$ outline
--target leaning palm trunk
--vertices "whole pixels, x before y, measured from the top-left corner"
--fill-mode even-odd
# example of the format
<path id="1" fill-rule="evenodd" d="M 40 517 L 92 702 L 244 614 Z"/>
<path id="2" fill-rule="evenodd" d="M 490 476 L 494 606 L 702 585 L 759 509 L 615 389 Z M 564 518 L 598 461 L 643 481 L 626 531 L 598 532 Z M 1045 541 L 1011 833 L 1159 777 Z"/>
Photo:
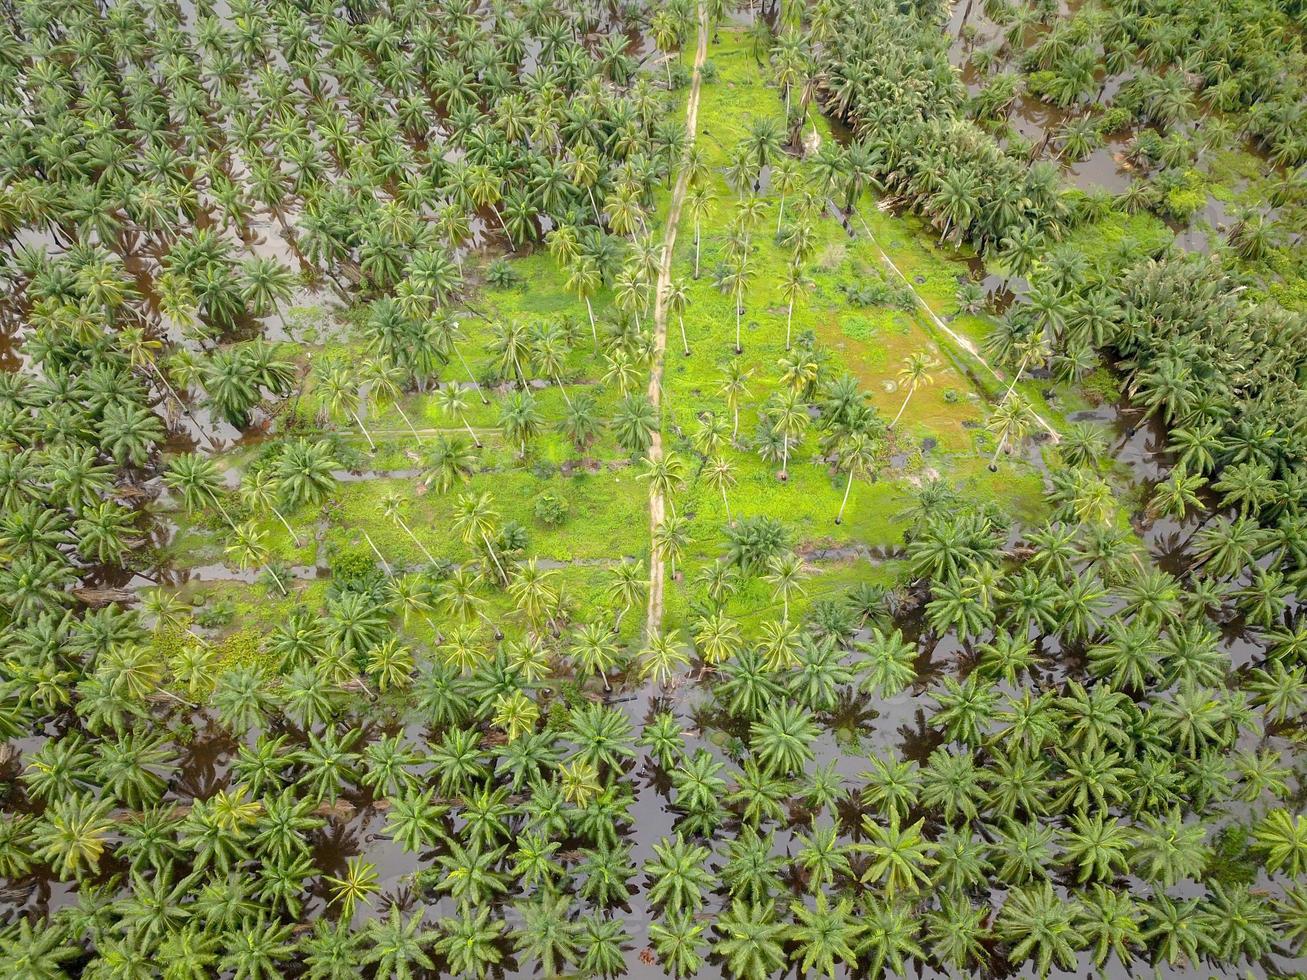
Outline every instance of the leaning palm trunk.
<path id="1" fill-rule="evenodd" d="M 731 516 L 725 485 L 721 485 L 721 492 L 725 513 L 729 524 L 733 525 L 734 522 Z"/>
<path id="2" fill-rule="evenodd" d="M 429 551 L 416 536 L 407 523 L 403 519 L 396 516 L 396 521 L 424 555 L 430 564 L 435 564 L 435 559 Z"/>
<path id="3" fill-rule="evenodd" d="M 392 568 L 377 547 L 367 531 L 361 528 L 361 532 L 376 556 L 383 566 L 388 576 L 392 575 Z"/>
<path id="4" fill-rule="evenodd" d="M 413 436 L 418 447 L 421 448 L 422 444 L 420 435 L 407 415 L 397 402 L 393 405 L 403 420 Z"/>
<path id="5" fill-rule="evenodd" d="M 596 350 L 598 352 L 597 329 L 590 298 L 587 294 L 585 301 L 589 320 L 592 331 L 592 337 Z"/>
<path id="6" fill-rule="evenodd" d="M 997 471 L 997 460 L 999 455 L 1002 451 L 1006 442 L 1006 436 L 1002 436 L 999 440 L 989 465 L 989 469 L 992 471 Z"/>
<path id="7" fill-rule="evenodd" d="M 506 582 L 508 581 L 506 574 L 496 554 L 493 546 L 487 534 L 483 531 L 481 535 L 486 548 L 498 571 L 501 581 Z"/>
<path id="8" fill-rule="evenodd" d="M 1011 394 L 1025 369 L 1030 356 L 1028 354 L 1027 357 L 1023 358 L 1017 369 L 1015 374 L 1000 403 L 1001 404 L 1006 401 Z"/>
<path id="9" fill-rule="evenodd" d="M 915 386 L 910 384 L 908 393 L 903 402 L 898 412 L 890 424 L 888 428 L 892 429 L 896 424 L 906 408 L 911 398 L 915 391 Z"/>
<path id="10" fill-rule="evenodd" d="M 842 523 L 842 516 L 846 507 L 850 493 L 853 480 L 853 470 L 850 469 L 846 485 L 846 489 L 842 499 L 842 503 L 834 523 L 838 525 Z"/>
<path id="11" fill-rule="evenodd" d="M 467 421 L 466 417 L 463 413 L 459 413 L 459 418 L 472 439 L 477 449 L 482 448 L 482 443 L 480 439 Z"/>
<path id="12" fill-rule="evenodd" d="M 351 411 L 350 413 L 371 448 L 375 453 L 376 447 L 375 443 L 370 434 L 362 422 L 357 412 Z"/>
<path id="13" fill-rule="evenodd" d="M 267 566 L 265 569 L 271 577 L 284 597 L 287 597 L 289 594 L 279 575 L 276 572 L 271 566 Z"/>
<path id="14" fill-rule="evenodd" d="M 277 507 L 273 506 L 270 509 L 287 530 L 296 547 L 301 547 L 302 543 L 298 535 Z"/>
<path id="15" fill-rule="evenodd" d="M 483 405 L 490 405 L 489 400 L 482 391 L 474 375 L 462 354 L 455 343 L 452 346 L 455 353 L 458 357 L 468 377 L 470 383 L 480 398 Z"/>

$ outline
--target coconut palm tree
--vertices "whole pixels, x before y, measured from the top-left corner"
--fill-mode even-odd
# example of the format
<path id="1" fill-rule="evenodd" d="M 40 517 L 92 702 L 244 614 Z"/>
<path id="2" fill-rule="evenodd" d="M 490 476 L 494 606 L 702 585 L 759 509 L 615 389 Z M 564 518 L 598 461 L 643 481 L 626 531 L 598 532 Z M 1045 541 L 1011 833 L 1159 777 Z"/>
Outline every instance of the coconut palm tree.
<path id="1" fill-rule="evenodd" d="M 353 420 L 367 441 L 370 449 L 375 452 L 376 445 L 358 413 L 361 403 L 359 378 L 353 377 L 346 365 L 330 362 L 319 362 L 324 366 L 315 368 L 316 387 L 320 391 L 325 412 L 334 419 L 347 418 Z"/>
<path id="2" fill-rule="evenodd" d="M 755 271 L 749 263 L 747 255 L 741 254 L 721 266 L 715 276 L 715 284 L 720 291 L 731 296 L 734 304 L 736 324 L 736 335 L 734 351 L 736 355 L 743 353 L 741 337 L 741 315 L 743 311 L 744 297 L 753 279 Z"/>
<path id="3" fill-rule="evenodd" d="M 618 604 L 619 608 L 612 627 L 614 633 L 619 632 L 621 620 L 629 609 L 642 601 L 648 586 L 648 574 L 642 561 L 631 559 L 623 559 L 620 563 L 613 567 L 610 581 L 605 591 L 608 601 Z"/>
<path id="4" fill-rule="evenodd" d="M 915 352 L 907 357 L 898 375 L 899 385 L 907 385 L 907 392 L 898 412 L 890 423 L 889 428 L 893 428 L 905 410 L 912 396 L 919 387 L 933 382 L 932 372 L 938 365 L 934 358 L 924 352 Z"/>
<path id="5" fill-rule="evenodd" d="M 782 437 L 782 465 L 777 477 L 783 482 L 788 481 L 788 460 L 791 442 L 800 440 L 811 421 L 806 405 L 799 393 L 792 388 L 788 388 L 774 397 L 766 412 L 767 418 L 774 432 Z"/>
<path id="6" fill-rule="evenodd" d="M 684 313 L 688 305 L 689 296 L 686 283 L 681 279 L 673 279 L 668 283 L 665 299 L 666 308 L 668 312 L 676 315 L 683 343 L 683 351 L 685 356 L 690 356 L 690 350 L 684 324 Z"/>
<path id="7" fill-rule="evenodd" d="M 718 491 L 722 495 L 723 507 L 728 523 L 734 524 L 731 514 L 727 494 L 727 490 L 735 485 L 736 481 L 732 464 L 724 456 L 717 454 L 706 459 L 702 471 L 703 476 L 708 486 Z"/>
<path id="8" fill-rule="evenodd" d="M 997 472 L 997 457 L 1005 446 L 1020 445 L 1024 440 L 1034 422 L 1034 415 L 1027 401 L 1019 395 L 1015 395 L 1001 402 L 991 413 L 988 426 L 997 438 L 996 450 L 989 464 L 990 472 Z"/>
<path id="9" fill-rule="evenodd" d="M 498 573 L 501 582 L 507 584 L 508 578 L 498 558 L 491 536 L 496 529 L 498 515 L 493 508 L 493 500 L 489 492 L 473 493 L 469 492 L 460 495 L 456 503 L 453 527 L 460 535 L 465 545 L 470 545 L 477 541 L 484 546 Z"/>
<path id="10" fill-rule="evenodd" d="M 707 186 L 692 186 L 684 198 L 683 207 L 685 213 L 694 224 L 695 257 L 693 279 L 698 280 L 700 276 L 701 234 L 701 223 L 707 216 L 714 198 Z"/>
<path id="11" fill-rule="evenodd" d="M 837 525 L 841 523 L 854 478 L 867 479 L 872 475 L 879 447 L 874 439 L 864 432 L 854 431 L 840 441 L 837 447 L 836 458 L 838 467 L 847 473 L 846 489 L 835 519 Z"/>
<path id="12" fill-rule="evenodd" d="M 482 449 L 482 444 L 479 438 L 468 422 L 466 416 L 466 412 L 469 403 L 461 386 L 448 382 L 434 393 L 433 400 L 440 411 L 452 419 L 456 419 L 467 431 L 477 449 Z"/>
<path id="13" fill-rule="evenodd" d="M 262 565 L 266 566 L 266 570 L 284 596 L 289 595 L 284 583 L 273 567 L 267 565 L 269 554 L 264 541 L 266 535 L 254 521 L 247 521 L 232 527 L 232 538 L 226 547 L 226 555 L 243 571 Z"/>
<path id="14" fill-rule="evenodd" d="M 726 400 L 727 409 L 732 413 L 733 420 L 732 433 L 732 443 L 738 439 L 740 405 L 743 399 L 750 397 L 750 392 L 747 383 L 752 374 L 751 370 L 747 369 L 738 361 L 728 361 L 723 368 L 723 377 L 717 393 Z"/>
<path id="15" fill-rule="evenodd" d="M 792 261 L 787 267 L 780 284 L 781 294 L 787 305 L 787 324 L 785 350 L 789 351 L 791 347 L 791 336 L 792 320 L 795 301 L 809 292 L 815 284 L 811 278 L 806 275 L 800 263 Z"/>
<path id="16" fill-rule="evenodd" d="M 360 368 L 360 376 L 363 384 L 367 386 L 373 403 L 380 407 L 388 405 L 393 406 L 410 431 L 419 449 L 422 445 L 421 438 L 412 422 L 399 403 L 403 391 L 402 387 L 403 371 L 391 361 L 384 358 L 365 358 Z"/>
<path id="17" fill-rule="evenodd" d="M 528 441 L 537 434 L 542 420 L 536 407 L 536 399 L 530 391 L 516 390 L 509 393 L 500 407 L 500 425 L 509 440 L 519 445 L 518 459 L 525 459 Z"/>

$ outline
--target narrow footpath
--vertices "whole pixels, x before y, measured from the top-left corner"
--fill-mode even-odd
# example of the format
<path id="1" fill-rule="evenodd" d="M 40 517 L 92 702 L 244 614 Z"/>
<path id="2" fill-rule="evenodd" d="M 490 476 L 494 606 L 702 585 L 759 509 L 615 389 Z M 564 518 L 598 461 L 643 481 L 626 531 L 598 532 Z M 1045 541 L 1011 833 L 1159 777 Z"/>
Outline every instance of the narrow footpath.
<path id="1" fill-rule="evenodd" d="M 663 458 L 661 398 L 667 331 L 667 296 L 679 220 L 688 184 L 688 170 L 683 166 L 677 179 L 667 215 L 654 307 L 654 344 L 648 391 L 658 422 L 649 451 L 649 458 L 655 462 Z M 664 606 L 664 563 L 654 543 L 656 531 L 664 518 L 666 505 L 663 495 L 650 485 L 650 554 L 646 641 L 661 635 Z M 687 153 L 694 147 L 701 87 L 701 70 L 706 58 L 709 35 L 706 8 L 702 0 L 697 4 L 698 36 L 690 90 L 686 109 Z"/>

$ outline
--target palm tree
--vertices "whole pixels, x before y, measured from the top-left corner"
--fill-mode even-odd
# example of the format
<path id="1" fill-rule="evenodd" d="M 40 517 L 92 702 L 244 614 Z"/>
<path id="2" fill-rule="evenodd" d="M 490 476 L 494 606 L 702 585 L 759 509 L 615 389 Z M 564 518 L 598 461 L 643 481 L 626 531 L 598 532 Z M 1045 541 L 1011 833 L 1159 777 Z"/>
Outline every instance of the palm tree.
<path id="1" fill-rule="evenodd" d="M 674 636 L 664 633 L 651 637 L 639 656 L 641 678 L 651 679 L 661 687 L 666 687 L 678 669 L 689 666 L 689 658 L 682 645 Z"/>
<path id="2" fill-rule="evenodd" d="M 684 355 L 688 357 L 691 353 L 684 325 L 684 313 L 687 307 L 689 297 L 686 283 L 681 278 L 671 280 L 668 284 L 665 296 L 665 302 L 667 311 L 676 315 L 682 338 Z"/>
<path id="3" fill-rule="evenodd" d="M 884 827 L 867 814 L 863 816 L 863 829 L 869 839 L 867 843 L 856 846 L 870 855 L 871 859 L 863 877 L 863 882 L 880 881 L 888 897 L 892 899 L 897 892 L 914 892 L 929 881 L 927 870 L 937 862 L 931 855 L 931 846 L 922 835 L 922 819 L 905 828 L 901 827 L 897 813 L 892 811 L 890 823 Z"/>
<path id="4" fill-rule="evenodd" d="M 595 347 L 598 348 L 597 329 L 592 308 L 591 299 L 598 291 L 602 284 L 602 276 L 595 260 L 588 256 L 582 256 L 570 266 L 565 286 L 568 291 L 574 293 L 585 302 Z"/>
<path id="5" fill-rule="evenodd" d="M 799 393 L 791 387 L 776 396 L 766 413 L 775 432 L 782 436 L 782 467 L 777 476 L 783 482 L 788 481 L 788 459 L 791 441 L 800 439 L 811 420 L 806 404 L 802 399 Z"/>
<path id="6" fill-rule="evenodd" d="M 274 475 L 282 497 L 287 507 L 296 508 L 305 504 L 320 505 L 337 484 L 333 471 L 338 465 L 330 445 L 322 440 L 312 443 L 300 437 L 290 441 L 283 449 L 275 465 Z"/>
<path id="7" fill-rule="evenodd" d="M 727 970 L 739 980 L 763 980 L 781 970 L 785 963 L 783 944 L 789 931 L 788 925 L 775 921 L 774 904 L 748 904 L 736 899 L 729 910 L 721 915 L 715 926 L 721 936 L 715 946 L 715 952 L 722 957 Z"/>
<path id="8" fill-rule="evenodd" d="M 458 909 L 458 917 L 441 919 L 438 923 L 437 933 L 443 934 L 433 947 L 446 961 L 456 975 L 483 978 L 491 968 L 502 962 L 503 953 L 500 947 L 506 923 L 500 918 L 491 919 L 492 909 L 484 905 L 474 913 L 472 909 L 465 906 Z"/>
<path id="9" fill-rule="evenodd" d="M 255 511 L 270 511 L 284 526 L 296 547 L 302 547 L 302 541 L 278 508 L 277 503 L 281 495 L 281 490 L 276 478 L 269 468 L 251 468 L 244 474 L 240 488 L 240 494 L 243 504 Z"/>
<path id="10" fill-rule="evenodd" d="M 347 859 L 344 876 L 339 878 L 328 875 L 323 876 L 325 882 L 330 886 L 331 902 L 339 906 L 343 918 L 347 920 L 351 918 L 359 902 L 367 902 L 370 896 L 378 890 L 378 875 L 375 865 L 358 857 L 351 857 Z"/>
<path id="11" fill-rule="evenodd" d="M 387 918 L 369 920 L 366 933 L 371 944 L 362 959 L 365 964 L 376 964 L 376 974 L 400 980 L 412 980 L 418 971 L 435 969 L 434 962 L 426 950 L 432 947 L 438 938 L 435 933 L 422 927 L 422 915 L 414 915 L 405 921 L 397 905 L 392 904 Z"/>
<path id="12" fill-rule="evenodd" d="M 846 489 L 835 522 L 838 526 L 841 522 L 854 478 L 865 479 L 872 475 L 879 447 L 874 439 L 864 432 L 854 431 L 839 442 L 836 457 L 838 467 L 847 472 Z"/>
<path id="13" fill-rule="evenodd" d="M 653 531 L 652 544 L 656 552 L 668 561 L 671 577 L 676 578 L 676 565 L 681 560 L 690 541 L 690 522 L 688 517 L 678 513 L 669 505 L 666 514 Z"/>
<path id="14" fill-rule="evenodd" d="M 383 495 L 381 502 L 383 514 L 405 532 L 431 564 L 435 565 L 435 558 L 416 536 L 412 529 L 402 516 L 402 510 L 406 499 L 403 494 L 396 491 L 390 491 Z"/>
<path id="15" fill-rule="evenodd" d="M 616 603 L 620 606 L 612 627 L 614 633 L 619 631 L 621 621 L 627 611 L 642 600 L 648 587 L 648 575 L 642 561 L 631 559 L 624 559 L 612 569 L 612 579 L 605 591 L 607 600 Z"/>
<path id="16" fill-rule="evenodd" d="M 470 479 L 474 471 L 477 457 L 471 446 L 460 437 L 449 438 L 442 435 L 436 438 L 426 456 L 422 478 L 423 488 L 434 486 L 438 493 L 446 493 L 455 486 Z"/>
<path id="17" fill-rule="evenodd" d="M 802 595 L 806 593 L 800 583 L 808 570 L 801 557 L 792 552 L 774 556 L 768 561 L 768 571 L 762 578 L 774 587 L 773 598 L 781 598 L 783 605 L 782 623 L 789 623 L 788 609 L 791 595 Z"/>
<path id="18" fill-rule="evenodd" d="M 402 387 L 403 371 L 390 360 L 383 357 L 365 359 L 360 368 L 361 381 L 368 386 L 373 402 L 379 406 L 392 405 L 409 429 L 420 450 L 421 438 L 413 424 L 399 403 L 403 391 Z"/>
<path id="19" fill-rule="evenodd" d="M 720 492 L 727 521 L 733 525 L 727 494 L 727 489 L 734 486 L 736 482 L 732 464 L 723 456 L 719 454 L 710 457 L 706 460 L 702 471 L 706 483 L 712 488 Z"/>
<path id="20" fill-rule="evenodd" d="M 905 358 L 903 367 L 898 374 L 899 384 L 907 386 L 907 392 L 899 410 L 889 425 L 892 429 L 903 413 L 918 387 L 933 382 L 932 370 L 938 366 L 936 361 L 924 352 L 916 352 Z"/>
<path id="21" fill-rule="evenodd" d="M 730 295 L 734 303 L 736 326 L 735 355 L 743 353 L 741 337 L 741 319 L 744 297 L 754 276 L 754 269 L 749 263 L 747 255 L 742 254 L 721 267 L 716 274 L 716 286 L 722 292 Z"/>
<path id="22" fill-rule="evenodd" d="M 780 283 L 781 294 L 787 305 L 787 324 L 785 350 L 789 351 L 791 347 L 791 333 L 793 312 L 796 299 L 807 294 L 815 284 L 811 278 L 806 275 L 800 263 L 796 261 L 788 265 Z"/>
<path id="23" fill-rule="evenodd" d="M 347 417 L 353 420 L 367 441 L 370 448 L 375 451 L 376 445 L 358 413 L 360 406 L 359 381 L 351 376 L 349 369 L 344 365 L 327 362 L 320 362 L 324 365 L 316 370 L 317 384 L 321 391 L 327 414 L 333 418 L 342 418 Z"/>
<path id="24" fill-rule="evenodd" d="M 752 374 L 751 370 L 745 369 L 739 360 L 727 361 L 723 369 L 723 379 L 717 393 L 724 397 L 728 410 L 732 412 L 733 419 L 732 434 L 732 443 L 738 439 L 740 402 L 751 395 L 747 383 Z"/>
<path id="25" fill-rule="evenodd" d="M 703 961 L 704 935 L 708 923 L 697 920 L 692 910 L 685 909 L 675 912 L 665 913 L 655 918 L 650 925 L 650 938 L 665 970 L 675 977 L 684 978 L 697 976 Z"/>
<path id="26" fill-rule="evenodd" d="M 468 402 L 461 387 L 451 382 L 448 382 L 434 393 L 434 402 L 441 411 L 452 419 L 457 419 L 467 431 L 477 449 L 483 448 L 479 438 L 468 422 L 465 414 L 468 407 Z"/>
<path id="27" fill-rule="evenodd" d="M 184 506 L 192 512 L 208 506 L 216 507 L 230 526 L 232 521 L 222 504 L 220 494 L 223 484 L 217 465 L 212 459 L 191 452 L 176 457 L 169 462 L 164 475 L 164 481 L 170 490 L 181 494 Z"/>
<path id="28" fill-rule="evenodd" d="M 488 492 L 474 493 L 469 492 L 460 495 L 456 504 L 453 527 L 460 534 L 465 545 L 469 545 L 479 540 L 485 547 L 499 574 L 500 581 L 507 584 L 508 578 L 498 558 L 490 536 L 494 530 L 498 515 L 493 508 L 493 500 Z"/>
<path id="29" fill-rule="evenodd" d="M 816 970 L 833 979 L 837 975 L 836 962 L 840 960 L 851 972 L 858 965 L 854 945 L 867 926 L 854 920 L 852 898 L 841 898 L 833 908 L 825 892 L 818 891 L 815 896 L 815 907 L 811 909 L 801 902 L 792 902 L 790 908 L 795 922 L 789 932 L 790 939 L 797 945 L 790 957 L 798 961 L 801 974 Z"/>
<path id="30" fill-rule="evenodd" d="M 1045 881 L 1037 886 L 1030 886 L 1010 893 L 997 918 L 997 931 L 1000 937 L 1013 944 L 1008 958 L 1017 964 L 1034 955 L 1037 975 L 1044 977 L 1055 962 L 1061 970 L 1074 970 L 1077 961 L 1076 950 L 1085 946 L 1085 940 L 1075 925 L 1075 906 L 1062 900 L 1054 893 L 1051 883 Z"/>
<path id="31" fill-rule="evenodd" d="M 1023 442 L 1034 420 L 1034 416 L 1028 402 L 1019 395 L 1013 395 L 999 404 L 993 411 L 987 425 L 997 437 L 997 445 L 988 467 L 992 473 L 997 471 L 997 458 L 1005 446 L 1018 445 Z"/>
<path id="32" fill-rule="evenodd" d="M 658 422 L 657 413 L 649 398 L 643 394 L 632 394 L 622 398 L 611 424 L 619 445 L 632 454 L 643 454 L 651 447 Z"/>
<path id="33" fill-rule="evenodd" d="M 693 278 L 698 281 L 700 275 L 701 229 L 701 222 L 706 217 L 714 199 L 712 194 L 707 186 L 695 186 L 690 189 L 684 198 L 683 208 L 694 224 L 695 258 Z"/>
<path id="34" fill-rule="evenodd" d="M 505 435 L 510 441 L 517 442 L 520 448 L 518 459 L 525 459 L 528 440 L 537 434 L 542 420 L 537 410 L 535 397 L 529 391 L 515 390 L 507 395 L 500 408 L 500 423 Z"/>
<path id="35" fill-rule="evenodd" d="M 780 158 L 772 167 L 770 178 L 772 186 L 780 195 L 776 233 L 780 235 L 783 224 L 786 196 L 800 187 L 803 176 L 802 168 L 798 159 L 788 154 L 782 154 Z"/>
<path id="36" fill-rule="evenodd" d="M 645 471 L 639 475 L 639 479 L 648 479 L 652 493 L 665 498 L 670 497 L 684 486 L 685 478 L 685 464 L 681 457 L 671 451 L 656 460 L 650 459 L 646 461 Z"/>
<path id="37" fill-rule="evenodd" d="M 114 828 L 110 815 L 114 799 L 110 797 L 96 800 L 84 795 L 73 795 L 55 800 L 34 831 L 34 842 L 37 846 L 33 856 L 51 867 L 60 879 L 64 880 L 97 870 L 109 835 Z"/>
<path id="38" fill-rule="evenodd" d="M 599 623 L 593 622 L 581 625 L 574 636 L 568 656 L 579 669 L 600 674 L 606 691 L 611 690 L 607 674 L 618 663 L 619 655 L 618 648 L 611 638 L 612 632 Z"/>
<path id="39" fill-rule="evenodd" d="M 663 915 L 674 915 L 684 912 L 697 912 L 703 905 L 703 893 L 712 888 L 715 882 L 707 867 L 708 849 L 701 845 L 687 842 L 679 832 L 675 838 L 664 838 L 653 844 L 653 856 L 643 867 L 649 877 L 648 900 Z"/>
<path id="40" fill-rule="evenodd" d="M 254 521 L 247 521 L 232 527 L 232 538 L 226 547 L 226 555 L 234 561 L 242 571 L 261 565 L 266 565 L 269 556 L 264 540 L 266 536 Z M 284 597 L 290 594 L 274 568 L 268 565 L 266 569 Z"/>

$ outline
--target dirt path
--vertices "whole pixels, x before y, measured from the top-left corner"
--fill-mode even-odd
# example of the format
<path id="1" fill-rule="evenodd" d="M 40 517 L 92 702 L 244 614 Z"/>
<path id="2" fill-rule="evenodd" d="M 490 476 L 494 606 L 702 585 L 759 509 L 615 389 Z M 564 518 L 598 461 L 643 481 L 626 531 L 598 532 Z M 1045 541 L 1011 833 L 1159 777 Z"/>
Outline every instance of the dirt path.
<path id="1" fill-rule="evenodd" d="M 662 459 L 661 422 L 661 392 L 667 334 L 667 310 L 666 297 L 671 277 L 671 269 L 679 219 L 688 184 L 688 171 L 683 167 L 678 177 L 667 214 L 660 266 L 656 289 L 654 313 L 654 347 L 648 391 L 648 396 L 659 420 L 649 451 L 650 460 Z M 666 512 L 666 503 L 662 495 L 650 487 L 650 577 L 648 597 L 646 640 L 661 634 L 664 606 L 664 566 L 661 556 L 653 545 L 653 537 Z M 705 6 L 701 0 L 697 5 L 698 23 L 697 46 L 686 113 L 687 142 L 686 153 L 694 146 L 701 86 L 701 70 L 706 58 L 709 33 Z"/>

